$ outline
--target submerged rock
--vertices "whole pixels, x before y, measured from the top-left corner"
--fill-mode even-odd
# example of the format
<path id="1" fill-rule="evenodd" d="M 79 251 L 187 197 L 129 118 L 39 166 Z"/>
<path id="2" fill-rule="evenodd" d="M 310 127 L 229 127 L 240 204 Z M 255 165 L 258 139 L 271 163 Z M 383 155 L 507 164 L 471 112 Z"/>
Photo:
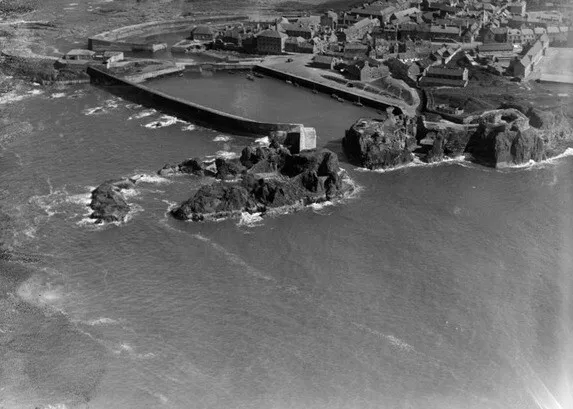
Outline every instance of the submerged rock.
<path id="1" fill-rule="evenodd" d="M 103 183 L 91 192 L 91 201 L 89 206 L 93 211 L 90 217 L 96 219 L 96 223 L 109 222 L 123 222 L 131 209 L 121 192 L 122 190 L 134 188 L 135 184 L 133 180 L 125 178 L 116 180 L 109 180 Z"/>
<path id="2" fill-rule="evenodd" d="M 389 118 L 385 120 L 381 120 L 366 118 L 362 118 L 357 121 L 347 130 L 342 142 L 345 152 L 350 159 L 360 166 L 370 169 L 383 168 L 387 168 L 411 162 L 414 158 L 412 151 L 416 148 L 416 140 L 414 136 L 409 134 L 406 128 L 400 124 L 393 118 Z"/>

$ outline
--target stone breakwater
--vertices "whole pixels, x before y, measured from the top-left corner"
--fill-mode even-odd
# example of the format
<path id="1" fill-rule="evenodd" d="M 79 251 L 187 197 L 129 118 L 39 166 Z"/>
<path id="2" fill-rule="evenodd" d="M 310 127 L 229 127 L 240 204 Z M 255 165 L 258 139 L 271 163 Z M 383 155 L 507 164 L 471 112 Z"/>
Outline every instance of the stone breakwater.
<path id="1" fill-rule="evenodd" d="M 89 67 L 87 71 L 91 78 L 93 84 L 105 87 L 110 92 L 133 102 L 147 106 L 175 116 L 181 119 L 198 123 L 220 130 L 246 135 L 266 136 L 274 132 L 293 132 L 300 131 L 302 124 L 261 122 L 234 115 L 177 98 L 145 86 L 111 74 L 99 69 Z"/>
<path id="2" fill-rule="evenodd" d="M 214 162 L 207 162 L 197 158 L 189 159 L 175 165 L 168 164 L 158 171 L 159 176 L 167 177 L 180 174 L 204 178 L 205 184 L 190 198 L 171 210 L 171 215 L 177 219 L 197 221 L 212 220 L 236 216 L 244 213 L 264 213 L 297 209 L 311 204 L 324 202 L 346 197 L 354 191 L 354 183 L 340 167 L 337 155 L 332 151 L 325 149 L 298 153 L 294 154 L 274 138 L 268 146 L 247 146 L 243 150 L 240 158 L 227 160 L 218 157 Z M 134 188 L 138 178 L 124 178 L 104 182 L 93 191 L 90 207 L 93 211 L 90 217 L 96 220 L 96 223 L 125 222 L 131 208 L 124 197 L 124 191 Z"/>

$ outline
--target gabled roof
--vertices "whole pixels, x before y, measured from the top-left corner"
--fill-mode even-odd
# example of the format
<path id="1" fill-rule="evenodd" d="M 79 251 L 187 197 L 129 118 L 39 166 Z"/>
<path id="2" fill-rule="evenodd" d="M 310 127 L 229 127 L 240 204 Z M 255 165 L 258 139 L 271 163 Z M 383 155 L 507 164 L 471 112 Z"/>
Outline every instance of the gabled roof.
<path id="1" fill-rule="evenodd" d="M 203 26 L 198 26 L 192 29 L 191 31 L 193 34 L 204 35 L 213 35 L 213 29 L 209 26 L 201 25 Z"/>
<path id="2" fill-rule="evenodd" d="M 288 38 L 287 34 L 279 32 L 275 30 L 272 30 L 268 29 L 270 30 L 265 30 L 261 32 L 257 35 L 257 37 L 270 38 Z"/>
<path id="3" fill-rule="evenodd" d="M 313 62 L 317 63 L 326 64 L 331 64 L 335 59 L 335 58 L 331 56 L 321 55 L 315 55 L 313 58 Z"/>
<path id="4" fill-rule="evenodd" d="M 442 75 L 453 76 L 462 78 L 464 74 L 464 69 L 460 68 L 450 68 L 434 66 L 431 66 L 427 68 L 426 74 L 429 75 Z"/>
<path id="5" fill-rule="evenodd" d="M 488 43 L 490 44 L 485 44 L 477 46 L 478 52 L 482 52 L 509 51 L 513 51 L 513 45 L 509 43 Z"/>

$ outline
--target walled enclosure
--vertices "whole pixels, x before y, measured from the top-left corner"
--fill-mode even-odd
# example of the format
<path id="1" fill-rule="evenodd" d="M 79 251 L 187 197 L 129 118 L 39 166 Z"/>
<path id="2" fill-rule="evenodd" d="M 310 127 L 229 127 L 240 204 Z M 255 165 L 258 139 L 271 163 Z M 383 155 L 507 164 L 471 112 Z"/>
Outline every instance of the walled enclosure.
<path id="1" fill-rule="evenodd" d="M 222 17 L 205 17 L 189 19 L 182 19 L 152 22 L 145 23 L 122 27 L 95 35 L 88 38 L 88 49 L 95 51 L 154 51 L 154 45 L 149 43 L 128 41 L 132 39 L 164 34 L 189 31 L 197 24 L 214 23 L 218 24 L 228 22 L 249 20 L 244 16 L 224 16 Z"/>
<path id="2" fill-rule="evenodd" d="M 216 129 L 246 135 L 267 136 L 274 132 L 280 131 L 290 133 L 300 133 L 302 138 L 304 133 L 302 124 L 286 123 L 270 123 L 256 121 L 227 113 L 177 98 L 136 83 L 115 76 L 96 68 L 89 67 L 87 71 L 91 78 L 91 82 L 96 85 L 103 86 L 114 94 L 134 102 L 157 109 L 163 112 L 171 114 L 181 119 L 203 124 Z"/>

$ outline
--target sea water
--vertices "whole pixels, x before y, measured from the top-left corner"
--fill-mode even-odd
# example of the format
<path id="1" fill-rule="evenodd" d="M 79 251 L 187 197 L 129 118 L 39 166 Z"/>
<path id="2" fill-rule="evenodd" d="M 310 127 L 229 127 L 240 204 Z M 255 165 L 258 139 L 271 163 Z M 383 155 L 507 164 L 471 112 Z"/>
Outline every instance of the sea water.
<path id="1" fill-rule="evenodd" d="M 188 157 L 206 157 L 221 152 L 238 153 L 251 139 L 173 120 L 95 88 L 88 86 L 29 96 L 6 104 L 3 108 L 12 125 L 5 127 L 0 140 L 2 187 L 3 241 L 28 262 L 2 264 L 0 323 L 0 406 L 11 408 L 49 407 L 132 408 L 423 408 L 450 409 L 529 408 L 570 409 L 573 372 L 572 328 L 573 159 L 569 156 L 517 169 L 494 170 L 459 160 L 432 166 L 413 166 L 383 173 L 359 171 L 342 159 L 342 165 L 361 188 L 358 195 L 346 201 L 271 217 L 252 216 L 212 223 L 181 222 L 168 217 L 168 209 L 191 196 L 202 181 L 189 175 L 165 179 L 154 175 L 165 163 L 176 163 Z M 126 224 L 97 226 L 88 220 L 89 191 L 107 179 L 144 174 L 127 199 L 133 210 Z M 344 117 L 340 103 L 325 97 L 304 120 L 306 126 L 318 126 L 320 146 L 336 147 L 353 118 L 363 110 Z M 285 119 L 300 120 L 303 114 L 285 102 Z"/>

